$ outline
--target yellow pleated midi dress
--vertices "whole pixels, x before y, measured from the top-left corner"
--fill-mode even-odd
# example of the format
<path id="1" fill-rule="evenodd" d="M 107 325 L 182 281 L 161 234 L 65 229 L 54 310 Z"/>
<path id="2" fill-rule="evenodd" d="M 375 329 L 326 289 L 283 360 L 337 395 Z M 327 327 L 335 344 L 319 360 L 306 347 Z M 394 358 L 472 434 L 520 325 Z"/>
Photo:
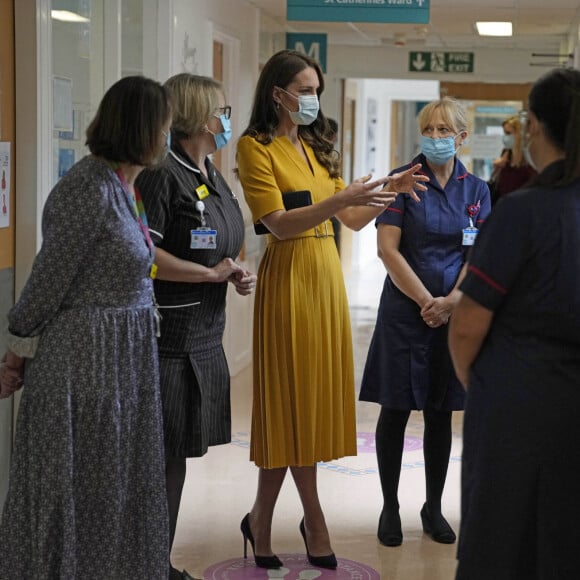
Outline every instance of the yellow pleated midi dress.
<path id="1" fill-rule="evenodd" d="M 254 386 L 250 458 L 260 467 L 311 466 L 316 463 L 356 454 L 356 429 L 353 356 L 349 312 L 342 271 L 333 236 L 332 223 L 328 220 L 315 228 L 301 233 L 289 240 L 279 240 L 268 233 L 266 250 L 259 267 L 254 316 L 253 365 Z M 277 137 L 268 145 L 261 144 L 252 137 L 246 135 L 238 142 L 237 163 L 244 194 L 255 221 L 274 211 L 283 209 L 282 192 L 309 190 L 314 204 L 345 188 L 343 180 L 330 178 L 326 168 L 319 163 L 309 145 L 303 144 L 309 163 L 305 161 L 287 137 Z"/>

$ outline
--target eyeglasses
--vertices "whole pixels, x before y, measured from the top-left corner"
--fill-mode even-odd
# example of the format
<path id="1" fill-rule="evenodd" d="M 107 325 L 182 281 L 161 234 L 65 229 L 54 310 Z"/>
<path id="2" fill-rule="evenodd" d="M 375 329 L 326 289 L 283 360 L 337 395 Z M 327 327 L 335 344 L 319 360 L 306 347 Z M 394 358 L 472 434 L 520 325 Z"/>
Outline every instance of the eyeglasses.
<path id="1" fill-rule="evenodd" d="M 232 107 L 230 106 L 223 106 L 225 107 L 220 107 L 219 106 L 218 111 L 220 111 L 221 115 L 224 115 L 226 119 L 230 119 L 231 117 L 231 113 Z"/>

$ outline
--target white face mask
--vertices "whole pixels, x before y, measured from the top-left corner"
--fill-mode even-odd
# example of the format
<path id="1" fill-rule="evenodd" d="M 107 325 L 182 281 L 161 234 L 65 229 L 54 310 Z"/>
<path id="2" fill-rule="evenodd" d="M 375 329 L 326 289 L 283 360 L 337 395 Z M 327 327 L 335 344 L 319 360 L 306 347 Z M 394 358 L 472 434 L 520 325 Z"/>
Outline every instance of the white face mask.
<path id="1" fill-rule="evenodd" d="M 515 144 L 515 135 L 511 134 L 504 134 L 502 137 L 502 142 L 505 148 L 509 149 L 513 149 Z"/>
<path id="2" fill-rule="evenodd" d="M 530 143 L 531 139 L 529 139 L 524 145 L 522 148 L 522 153 L 524 154 L 524 158 L 532 169 L 538 170 L 530 152 Z"/>
<path id="3" fill-rule="evenodd" d="M 292 121 L 297 125 L 311 125 L 316 119 L 320 108 L 317 95 L 303 95 L 297 96 L 283 89 L 280 89 L 298 100 L 299 107 L 299 111 L 291 111 L 282 104 L 287 110 Z"/>
<path id="4" fill-rule="evenodd" d="M 523 155 L 527 163 L 535 170 L 537 170 L 537 167 L 532 157 L 529 148 L 531 143 L 531 139 L 528 135 L 524 136 L 524 141 L 522 149 Z"/>

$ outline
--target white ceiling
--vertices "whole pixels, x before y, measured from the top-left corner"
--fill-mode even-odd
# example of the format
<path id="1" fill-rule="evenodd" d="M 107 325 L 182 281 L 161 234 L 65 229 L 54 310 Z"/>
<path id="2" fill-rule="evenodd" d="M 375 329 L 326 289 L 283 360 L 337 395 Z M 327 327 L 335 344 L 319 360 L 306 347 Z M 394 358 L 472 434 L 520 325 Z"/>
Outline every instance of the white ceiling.
<path id="1" fill-rule="evenodd" d="M 532 53 L 556 55 L 568 50 L 570 34 L 577 40 L 579 33 L 580 11 L 580 1 L 576 0 L 430 0 L 430 23 L 426 25 L 406 24 L 344 23 L 286 21 L 286 0 L 247 0 L 262 11 L 267 17 L 283 25 L 287 32 L 328 33 L 328 44 L 368 46 L 395 45 L 395 36 L 403 36 L 405 44 L 408 48 L 432 47 L 436 48 L 469 49 L 488 47 L 529 50 L 531 59 L 539 63 L 551 63 L 566 62 L 565 57 L 531 57 Z M 492 21 L 513 21 L 514 37 L 506 38 L 481 37 L 476 34 L 474 23 L 479 20 Z"/>

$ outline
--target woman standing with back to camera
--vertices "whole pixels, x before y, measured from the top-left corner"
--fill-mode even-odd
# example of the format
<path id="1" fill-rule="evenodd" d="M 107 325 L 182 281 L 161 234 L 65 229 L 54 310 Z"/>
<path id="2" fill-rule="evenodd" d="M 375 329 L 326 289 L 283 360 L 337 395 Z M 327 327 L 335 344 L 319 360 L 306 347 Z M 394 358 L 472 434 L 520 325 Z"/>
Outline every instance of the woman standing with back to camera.
<path id="1" fill-rule="evenodd" d="M 580 502 L 578 489 L 580 425 L 578 418 L 580 407 L 580 70 L 554 69 L 535 82 L 529 96 L 529 111 L 524 120 L 524 147 L 532 164 L 540 172 L 532 184 L 507 196 L 492 212 L 469 257 L 468 271 L 460 287 L 463 294 L 453 315 L 450 331 L 450 347 L 457 374 L 467 391 L 462 466 L 462 513 L 459 539 L 457 580 L 568 580 L 580 578 L 579 543 Z M 514 219 L 526 226 L 514 228 Z"/>
<path id="2" fill-rule="evenodd" d="M 399 510 L 398 491 L 406 425 L 412 410 L 423 410 L 426 499 L 420 513 L 424 531 L 439 543 L 454 543 L 456 535 L 442 514 L 441 502 L 450 457 L 452 411 L 463 409 L 464 392 L 453 371 L 447 348 L 447 324 L 459 294 L 457 287 L 466 255 L 477 229 L 490 213 L 489 189 L 482 180 L 469 173 L 455 155 L 467 136 L 467 124 L 463 107 L 455 100 L 447 97 L 430 103 L 421 110 L 418 120 L 421 137 L 421 154 L 410 163 L 421 163 L 430 179 L 427 190 L 421 196 L 421 203 L 416 203 L 401 194 L 377 219 L 378 252 L 388 272 L 380 302 L 376 326 L 370 345 L 362 381 L 360 399 L 380 403 L 381 409 L 376 429 L 376 449 L 383 499 L 383 508 L 379 519 L 378 538 L 386 546 L 399 546 L 403 539 Z"/>
<path id="3" fill-rule="evenodd" d="M 252 423 L 251 458 L 260 469 L 256 501 L 241 525 L 243 537 L 251 542 L 257 566 L 278 568 L 283 564 L 271 549 L 271 528 L 275 503 L 289 467 L 305 511 L 299 526 L 311 565 L 335 569 L 337 564 L 317 492 L 316 463 L 356 454 L 353 356 L 349 316 L 341 268 L 329 218 L 335 214 L 347 226 L 358 230 L 394 199 L 396 191 L 411 191 L 427 178 L 414 175 L 419 164 L 402 173 L 370 182 L 368 176 L 346 187 L 338 172 L 339 160 L 330 139 L 328 123 L 319 109 L 319 98 L 325 88 L 322 73 L 316 61 L 298 52 L 285 50 L 271 57 L 262 70 L 256 90 L 250 123 L 239 142 L 237 156 L 240 180 L 255 221 L 260 220 L 271 232 L 259 272 L 254 320 L 254 393 Z M 281 193 L 308 190 L 313 204 L 285 211 Z M 388 182 L 389 193 L 378 187 Z"/>

